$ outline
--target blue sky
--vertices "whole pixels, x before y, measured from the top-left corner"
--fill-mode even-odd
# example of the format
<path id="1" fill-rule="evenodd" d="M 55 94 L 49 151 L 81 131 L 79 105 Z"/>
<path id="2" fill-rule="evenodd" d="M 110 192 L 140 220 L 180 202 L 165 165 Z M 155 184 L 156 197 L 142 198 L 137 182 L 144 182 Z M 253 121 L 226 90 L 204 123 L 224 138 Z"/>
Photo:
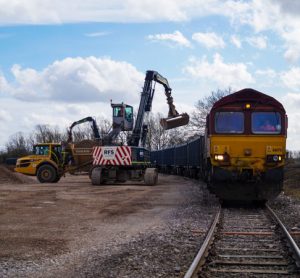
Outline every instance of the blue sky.
<path id="1" fill-rule="evenodd" d="M 211 91 L 230 87 L 235 90 L 250 87 L 271 95 L 283 102 L 289 117 L 288 149 L 299 150 L 300 124 L 298 120 L 300 116 L 300 69 L 299 65 L 300 51 L 300 3 L 290 0 L 283 1 L 277 0 L 253 1 L 189 0 L 185 1 L 173 0 L 146 0 L 142 1 L 124 0 L 102 1 L 88 0 L 84 1 L 30 0 L 21 2 L 16 0 L 0 0 L 0 148 L 4 146 L 10 135 L 20 131 L 28 134 L 37 124 L 50 124 L 64 128 L 74 121 L 86 116 L 110 117 L 110 99 L 116 102 L 124 101 L 137 107 L 145 71 L 149 69 L 157 70 L 168 79 L 173 90 L 175 103 L 180 111 L 191 112 L 197 100 L 209 95 Z M 154 112 L 167 111 L 163 94 L 158 93 L 153 104 Z"/>

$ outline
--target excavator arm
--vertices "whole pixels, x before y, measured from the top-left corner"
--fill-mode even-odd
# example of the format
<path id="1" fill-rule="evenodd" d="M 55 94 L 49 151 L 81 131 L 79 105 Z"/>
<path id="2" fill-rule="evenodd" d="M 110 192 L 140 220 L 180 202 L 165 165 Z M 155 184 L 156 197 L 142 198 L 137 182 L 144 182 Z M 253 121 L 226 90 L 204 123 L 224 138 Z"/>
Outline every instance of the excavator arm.
<path id="1" fill-rule="evenodd" d="M 173 98 L 171 95 L 172 90 L 169 85 L 168 80 L 155 71 L 147 71 L 146 74 L 143 90 L 141 96 L 139 108 L 134 129 L 132 135 L 128 141 L 129 145 L 134 146 L 138 146 L 140 141 L 143 147 L 145 144 L 147 132 L 147 125 L 143 124 L 145 112 L 151 111 L 153 96 L 154 98 L 155 86 L 155 82 L 159 83 L 164 87 L 168 105 L 169 107 L 168 118 L 164 118 L 159 121 L 165 130 L 188 124 L 189 120 L 189 117 L 187 113 L 179 114 L 176 110 L 175 106 L 173 103 Z"/>
<path id="2" fill-rule="evenodd" d="M 72 131 L 74 127 L 80 124 L 87 122 L 91 122 L 92 124 L 92 126 L 91 127 L 94 134 L 94 138 L 97 140 L 101 139 L 100 138 L 100 134 L 95 120 L 91 117 L 87 117 L 77 121 L 73 122 L 71 126 L 69 127 L 68 134 L 68 138 L 67 142 L 69 142 L 69 143 L 73 141 Z"/>

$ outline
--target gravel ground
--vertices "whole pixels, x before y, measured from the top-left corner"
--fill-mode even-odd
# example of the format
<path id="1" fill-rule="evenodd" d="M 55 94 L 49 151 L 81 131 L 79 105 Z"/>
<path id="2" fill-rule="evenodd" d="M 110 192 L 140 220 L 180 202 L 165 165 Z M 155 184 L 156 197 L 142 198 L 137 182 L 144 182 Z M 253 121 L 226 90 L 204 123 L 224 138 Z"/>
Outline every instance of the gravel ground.
<path id="1" fill-rule="evenodd" d="M 203 192 L 195 188 L 188 202 L 165 216 L 166 226 L 162 231 L 159 227 L 151 231 L 134 238 L 124 245 L 118 245 L 113 248 L 112 253 L 109 257 L 103 256 L 98 252 L 94 252 L 87 260 L 84 264 L 84 268 L 75 269 L 73 275 L 77 273 L 83 273 L 85 277 L 92 277 L 95 275 L 101 277 L 182 277 L 185 273 L 193 260 L 201 245 L 206 231 L 216 210 L 216 202 L 212 197 L 208 195 L 203 199 Z M 199 200 L 204 201 L 199 203 Z"/>
<path id="2" fill-rule="evenodd" d="M 3 202 L 0 207 L 0 277 L 181 277 L 189 266 L 201 245 L 205 234 L 217 208 L 217 201 L 205 190 L 205 186 L 201 182 L 174 176 L 161 175 L 159 184 L 154 187 L 138 186 L 134 185 L 93 187 L 82 177 L 69 177 L 61 181 L 57 186 L 34 184 L 0 184 L 0 197 Z"/>
<path id="3" fill-rule="evenodd" d="M 300 200 L 298 200 L 289 196 L 287 196 L 283 193 L 281 193 L 274 201 L 270 202 L 269 203 L 270 207 L 275 211 L 280 219 L 287 228 L 289 232 L 298 232 L 297 235 L 293 235 L 293 237 L 298 246 L 300 247 Z"/>
<path id="4" fill-rule="evenodd" d="M 86 177 L 68 177 L 55 186 L 38 184 L 30 178 L 15 177 L 7 172 L 0 170 L 0 277 L 182 277 L 188 268 L 202 243 L 206 232 L 216 211 L 218 202 L 207 191 L 201 182 L 174 176 L 160 175 L 159 186 L 151 187 L 133 185 L 92 187 Z M 269 203 L 289 229 L 293 231 L 300 231 L 300 202 L 282 193 L 277 199 Z M 300 245 L 299 235 L 296 239 Z"/>
<path id="5" fill-rule="evenodd" d="M 273 201 L 269 203 L 270 207 L 274 209 L 274 210 L 278 215 L 280 219 L 284 224 L 288 228 L 289 232 L 296 232 L 300 234 L 300 164 L 289 162 L 285 168 L 285 176 L 284 189 L 282 193 Z M 294 239 L 300 247 L 300 235 L 294 235 Z"/>

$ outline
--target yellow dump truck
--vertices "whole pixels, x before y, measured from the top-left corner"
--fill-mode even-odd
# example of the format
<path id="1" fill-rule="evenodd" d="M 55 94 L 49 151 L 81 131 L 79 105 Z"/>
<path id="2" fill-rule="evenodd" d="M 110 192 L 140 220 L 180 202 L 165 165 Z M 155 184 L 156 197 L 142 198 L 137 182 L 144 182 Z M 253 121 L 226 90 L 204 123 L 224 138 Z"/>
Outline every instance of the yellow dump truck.
<path id="1" fill-rule="evenodd" d="M 44 143 L 35 145 L 33 149 L 33 154 L 19 158 L 16 164 L 15 171 L 26 175 L 37 176 L 37 179 L 42 183 L 53 183 L 58 182 L 63 175 L 68 172 L 73 172 L 84 169 L 87 172 L 92 165 L 92 156 L 93 148 L 97 143 L 91 140 L 86 140 L 76 144 Z"/>

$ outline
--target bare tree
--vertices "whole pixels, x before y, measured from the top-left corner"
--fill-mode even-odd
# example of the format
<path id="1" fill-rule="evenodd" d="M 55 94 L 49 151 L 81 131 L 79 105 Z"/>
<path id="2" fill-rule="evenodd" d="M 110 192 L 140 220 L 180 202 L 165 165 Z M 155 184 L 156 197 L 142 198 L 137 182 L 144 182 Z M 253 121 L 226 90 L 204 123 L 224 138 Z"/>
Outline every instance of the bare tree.
<path id="1" fill-rule="evenodd" d="M 190 132 L 189 131 L 186 127 L 181 127 L 174 129 L 168 130 L 164 130 L 162 126 L 160 124 L 160 120 L 163 116 L 163 115 L 159 113 L 155 115 L 151 114 L 150 114 L 148 122 L 148 133 L 146 141 L 146 147 L 151 150 L 157 150 L 184 143 L 188 137 Z"/>
<path id="2" fill-rule="evenodd" d="M 159 122 L 159 121 L 162 116 L 162 115 L 158 113 L 159 114 L 153 115 L 154 114 L 149 114 L 148 123 L 147 121 L 148 127 L 148 132 L 146 140 L 146 148 L 150 149 L 151 150 L 157 150 L 163 148 L 167 146 L 168 139 L 166 138 L 168 137 L 167 133 L 161 126 Z"/>
<path id="3" fill-rule="evenodd" d="M 6 144 L 6 150 L 7 156 L 16 157 L 18 157 L 26 155 L 31 151 L 31 147 L 23 133 L 19 132 L 15 134 L 11 136 L 10 136 L 9 140 Z"/>
<path id="4" fill-rule="evenodd" d="M 58 142 L 62 141 L 63 137 L 63 136 L 58 127 L 56 126 L 52 127 L 48 125 L 40 125 L 40 124 L 35 127 L 34 135 L 35 139 L 35 142 L 41 143 L 45 143 Z"/>
<path id="5" fill-rule="evenodd" d="M 217 91 L 212 91 L 210 95 L 205 97 L 202 99 L 198 100 L 195 106 L 196 110 L 192 112 L 190 120 L 190 126 L 193 131 L 199 134 L 204 134 L 204 132 L 206 121 L 206 117 L 210 111 L 215 102 L 227 95 L 233 93 L 232 89 L 230 87 L 227 89 L 222 90 L 218 89 Z"/>

